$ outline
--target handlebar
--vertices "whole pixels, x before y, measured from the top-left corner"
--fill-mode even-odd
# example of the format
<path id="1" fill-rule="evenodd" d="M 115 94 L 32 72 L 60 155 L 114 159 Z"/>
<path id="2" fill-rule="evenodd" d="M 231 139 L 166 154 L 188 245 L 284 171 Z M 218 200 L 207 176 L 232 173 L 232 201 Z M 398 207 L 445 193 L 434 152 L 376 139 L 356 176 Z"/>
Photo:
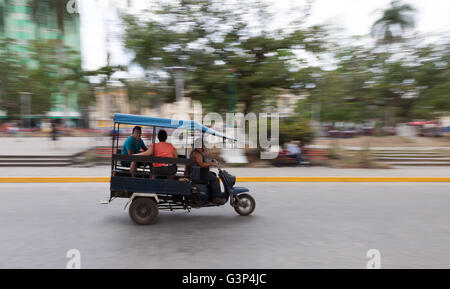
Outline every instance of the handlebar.
<path id="1" fill-rule="evenodd" d="M 218 170 L 221 171 L 220 163 L 215 159 L 212 159 L 211 162 L 213 162 L 217 163 Z"/>

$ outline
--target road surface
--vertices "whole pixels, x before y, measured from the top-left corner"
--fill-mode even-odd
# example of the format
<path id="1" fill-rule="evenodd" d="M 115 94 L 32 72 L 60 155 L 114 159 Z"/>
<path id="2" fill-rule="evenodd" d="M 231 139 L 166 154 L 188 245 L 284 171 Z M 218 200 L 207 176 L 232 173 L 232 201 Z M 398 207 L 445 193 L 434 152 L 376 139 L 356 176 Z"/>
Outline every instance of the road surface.
<path id="1" fill-rule="evenodd" d="M 371 249 L 377 249 L 381 254 L 381 267 L 386 268 L 450 268 L 450 185 L 443 183 L 397 184 L 381 183 L 348 184 L 322 183 L 247 183 L 257 202 L 257 209 L 252 217 L 239 217 L 230 206 L 197 210 L 190 212 L 161 212 L 155 226 L 135 226 L 124 209 L 125 200 L 116 200 L 108 206 L 98 203 L 108 195 L 108 184 L 0 184 L 0 268 L 65 268 L 68 260 L 65 253 L 72 248 L 81 251 L 81 268 L 365 268 L 368 259 L 365 254 Z"/>

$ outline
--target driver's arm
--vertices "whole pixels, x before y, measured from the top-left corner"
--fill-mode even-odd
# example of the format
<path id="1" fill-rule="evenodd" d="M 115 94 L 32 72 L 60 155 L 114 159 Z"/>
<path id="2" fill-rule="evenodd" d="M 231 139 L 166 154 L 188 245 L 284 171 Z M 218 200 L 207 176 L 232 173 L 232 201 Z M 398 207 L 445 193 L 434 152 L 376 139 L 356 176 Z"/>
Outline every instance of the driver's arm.
<path id="1" fill-rule="evenodd" d="M 203 162 L 203 158 L 202 158 L 201 154 L 200 154 L 196 152 L 194 155 L 194 160 L 196 164 L 202 168 L 208 168 L 215 165 L 217 164 L 214 162 L 206 162 L 208 163 Z"/>

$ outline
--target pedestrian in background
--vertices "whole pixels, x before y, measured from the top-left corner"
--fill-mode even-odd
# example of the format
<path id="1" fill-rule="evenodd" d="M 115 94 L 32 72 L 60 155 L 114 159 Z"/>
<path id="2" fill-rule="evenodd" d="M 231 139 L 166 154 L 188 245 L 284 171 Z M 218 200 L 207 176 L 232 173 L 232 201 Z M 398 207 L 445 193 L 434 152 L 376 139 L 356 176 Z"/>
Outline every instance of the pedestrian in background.
<path id="1" fill-rule="evenodd" d="M 53 144 L 54 148 L 57 148 L 58 136 L 58 128 L 56 123 L 54 122 L 52 122 L 51 125 L 50 138 Z"/>
<path id="2" fill-rule="evenodd" d="M 296 158 L 299 166 L 302 165 L 302 159 L 301 142 L 296 142 L 294 141 L 287 144 L 287 152 L 288 150 L 287 156 L 289 157 Z"/>

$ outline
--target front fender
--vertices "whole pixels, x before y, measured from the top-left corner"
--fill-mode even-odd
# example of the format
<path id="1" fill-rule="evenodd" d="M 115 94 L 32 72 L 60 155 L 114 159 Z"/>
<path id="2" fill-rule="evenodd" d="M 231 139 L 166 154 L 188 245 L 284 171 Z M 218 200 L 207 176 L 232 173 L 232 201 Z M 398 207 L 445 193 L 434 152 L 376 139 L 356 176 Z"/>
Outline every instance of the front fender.
<path id="1" fill-rule="evenodd" d="M 249 192 L 249 189 L 248 189 L 244 187 L 236 187 L 232 189 L 231 192 L 234 195 L 238 195 L 244 193 Z"/>

